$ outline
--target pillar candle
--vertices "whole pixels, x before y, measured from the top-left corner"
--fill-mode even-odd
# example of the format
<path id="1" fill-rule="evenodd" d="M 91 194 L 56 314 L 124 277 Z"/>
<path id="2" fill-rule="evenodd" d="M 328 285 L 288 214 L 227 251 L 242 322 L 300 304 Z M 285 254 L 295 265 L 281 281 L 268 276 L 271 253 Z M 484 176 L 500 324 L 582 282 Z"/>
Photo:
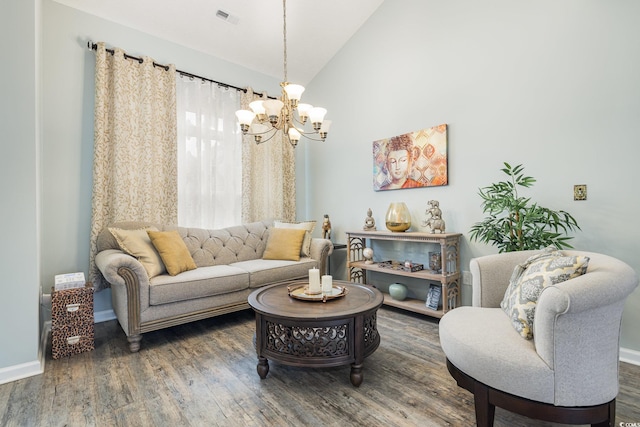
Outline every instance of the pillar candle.
<path id="1" fill-rule="evenodd" d="M 308 293 L 311 294 L 317 294 L 322 292 L 320 281 L 320 276 L 318 268 L 314 268 L 309 270 L 309 282 Z"/>
<path id="2" fill-rule="evenodd" d="M 322 278 L 322 291 L 323 293 L 327 293 L 331 292 L 333 286 L 332 283 L 332 276 L 330 275 L 323 275 Z"/>

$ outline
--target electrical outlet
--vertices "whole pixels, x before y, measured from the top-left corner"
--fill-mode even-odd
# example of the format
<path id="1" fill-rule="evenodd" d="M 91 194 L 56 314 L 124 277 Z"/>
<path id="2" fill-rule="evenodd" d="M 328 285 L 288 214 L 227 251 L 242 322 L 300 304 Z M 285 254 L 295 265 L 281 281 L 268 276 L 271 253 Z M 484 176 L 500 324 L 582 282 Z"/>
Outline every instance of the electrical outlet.
<path id="1" fill-rule="evenodd" d="M 582 201 L 587 200 L 587 185 L 574 185 L 574 201 Z"/>

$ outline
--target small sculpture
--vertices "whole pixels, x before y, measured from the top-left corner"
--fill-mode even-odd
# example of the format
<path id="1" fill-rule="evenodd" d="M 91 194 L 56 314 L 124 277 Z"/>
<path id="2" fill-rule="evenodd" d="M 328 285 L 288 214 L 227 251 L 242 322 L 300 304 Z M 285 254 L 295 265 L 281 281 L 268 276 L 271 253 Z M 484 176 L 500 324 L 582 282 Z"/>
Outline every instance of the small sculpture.
<path id="1" fill-rule="evenodd" d="M 370 207 L 367 212 L 367 218 L 366 216 L 364 227 L 363 225 L 363 230 L 368 231 L 376 231 L 375 221 L 372 216 L 372 211 Z"/>
<path id="2" fill-rule="evenodd" d="M 363 256 L 365 259 L 365 264 L 373 264 L 373 256 L 374 254 L 372 249 L 368 247 L 367 247 L 363 249 Z"/>
<path id="3" fill-rule="evenodd" d="M 429 206 L 425 213 L 430 216 L 423 221 L 422 225 L 429 228 L 431 233 L 435 233 L 435 230 L 439 230 L 440 234 L 445 232 L 445 223 L 442 219 L 442 212 L 439 207 L 439 202 L 435 200 L 431 200 L 427 202 Z"/>
<path id="4" fill-rule="evenodd" d="M 323 239 L 329 239 L 330 241 L 331 235 L 331 223 L 328 214 L 325 214 L 323 220 L 322 229 L 322 233 Z"/>

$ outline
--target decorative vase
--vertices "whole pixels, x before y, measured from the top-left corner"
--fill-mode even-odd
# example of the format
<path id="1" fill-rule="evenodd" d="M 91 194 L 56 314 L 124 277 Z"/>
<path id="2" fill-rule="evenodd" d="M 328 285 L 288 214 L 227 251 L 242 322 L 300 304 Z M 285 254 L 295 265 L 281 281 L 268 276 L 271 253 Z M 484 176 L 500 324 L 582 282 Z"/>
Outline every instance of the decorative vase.
<path id="1" fill-rule="evenodd" d="M 403 232 L 407 230 L 411 227 L 411 215 L 409 210 L 404 202 L 395 202 L 391 203 L 387 211 L 385 219 L 386 226 L 390 231 L 395 232 Z"/>
<path id="2" fill-rule="evenodd" d="M 402 284 L 396 283 L 389 285 L 389 294 L 394 300 L 398 300 L 401 301 L 405 299 L 406 299 L 408 290 L 406 286 Z"/>

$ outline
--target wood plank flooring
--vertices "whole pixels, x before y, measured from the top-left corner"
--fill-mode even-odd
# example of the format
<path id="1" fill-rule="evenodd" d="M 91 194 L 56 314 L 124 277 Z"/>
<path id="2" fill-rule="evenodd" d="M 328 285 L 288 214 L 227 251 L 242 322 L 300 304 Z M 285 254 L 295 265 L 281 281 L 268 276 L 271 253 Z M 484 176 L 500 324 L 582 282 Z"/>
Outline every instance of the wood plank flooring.
<path id="1" fill-rule="evenodd" d="M 96 351 L 52 361 L 49 350 L 44 374 L 0 386 L 0 426 L 368 426 L 474 426 L 475 422 L 472 395 L 457 386 L 446 370 L 438 336 L 438 322 L 434 319 L 389 308 L 379 310 L 378 325 L 382 340 L 379 349 L 364 362 L 364 383 L 357 389 L 349 381 L 350 367 L 307 369 L 290 367 L 271 362 L 268 377 L 261 381 L 256 371 L 257 360 L 253 345 L 254 315 L 248 310 L 145 334 L 140 352 L 130 354 L 124 334 L 115 320 L 96 324 Z M 618 398 L 616 423 L 640 423 L 640 366 L 621 363 L 621 389 Z M 560 426 L 518 416 L 497 408 L 495 427 Z"/>

